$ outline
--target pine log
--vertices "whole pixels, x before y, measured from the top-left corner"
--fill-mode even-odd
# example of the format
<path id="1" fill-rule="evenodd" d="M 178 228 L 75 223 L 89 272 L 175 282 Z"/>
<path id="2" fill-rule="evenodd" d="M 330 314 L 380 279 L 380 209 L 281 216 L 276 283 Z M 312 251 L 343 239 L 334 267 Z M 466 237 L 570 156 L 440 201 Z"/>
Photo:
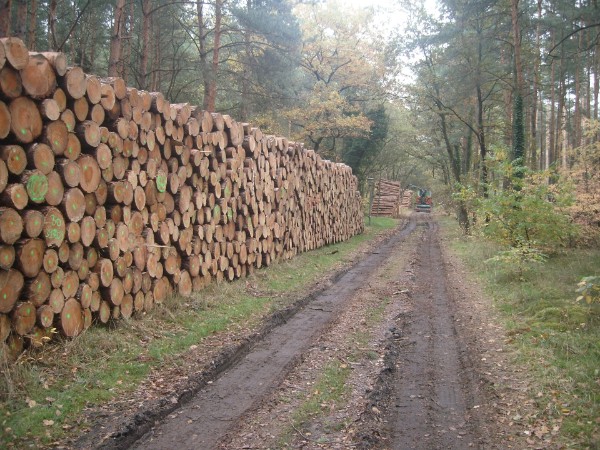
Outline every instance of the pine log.
<path id="1" fill-rule="evenodd" d="M 4 38 L 0 38 L 0 42 L 3 46 L 5 55 L 7 61 L 14 69 L 21 70 L 27 66 L 29 59 L 29 52 L 22 40 L 16 37 L 6 37 Z"/>
<path id="2" fill-rule="evenodd" d="M 10 269 L 6 271 L 0 271 L 0 313 L 9 313 L 13 308 L 24 286 L 24 281 L 23 274 L 19 271 L 15 269 Z"/>
<path id="3" fill-rule="evenodd" d="M 18 242 L 15 245 L 17 266 L 24 276 L 32 278 L 38 275 L 43 263 L 43 259 L 46 247 L 45 241 L 41 239 L 26 239 Z"/>
<path id="4" fill-rule="evenodd" d="M 26 154 L 22 146 L 16 145 L 2 145 L 0 148 L 0 157 L 5 163 L 8 170 L 10 174 L 16 175 L 20 175 L 24 171 L 27 166 L 27 159 Z"/>
<path id="5" fill-rule="evenodd" d="M 0 196 L 0 204 L 13 208 L 20 210 L 24 209 L 27 205 L 29 200 L 28 198 L 26 189 L 24 185 L 20 183 L 8 184 Z"/>
<path id="6" fill-rule="evenodd" d="M 57 172 L 53 171 L 47 174 L 48 187 L 48 191 L 46 195 L 46 202 L 48 205 L 55 206 L 59 205 L 61 203 L 64 193 L 64 186 L 60 176 Z"/>
<path id="7" fill-rule="evenodd" d="M 50 277 L 46 272 L 40 271 L 34 279 L 28 280 L 25 282 L 24 297 L 33 304 L 38 307 L 45 303 L 51 293 L 52 287 Z"/>
<path id="8" fill-rule="evenodd" d="M 60 52 L 42 52 L 38 53 L 34 52 L 29 52 L 30 56 L 41 55 L 46 58 L 51 65 L 58 76 L 64 76 L 67 70 L 67 59 L 65 54 Z"/>
<path id="9" fill-rule="evenodd" d="M 79 302 L 74 298 L 69 298 L 65 303 L 60 315 L 60 326 L 64 335 L 68 337 L 73 337 L 80 334 L 84 327 L 84 322 L 83 311 Z"/>
<path id="10" fill-rule="evenodd" d="M 5 270 L 9 270 L 13 266 L 15 259 L 15 253 L 14 246 L 10 245 L 0 245 L 0 268 Z"/>
<path id="11" fill-rule="evenodd" d="M 20 73 L 23 87 L 26 93 L 34 99 L 43 99 L 49 97 L 53 92 L 56 87 L 56 79 L 55 70 L 46 58 L 41 54 L 29 54 L 29 59 L 27 65 L 22 69 Z"/>
<path id="12" fill-rule="evenodd" d="M 15 333 L 22 336 L 30 332 L 35 324 L 37 316 L 35 306 L 30 302 L 23 302 L 16 306 L 12 314 L 12 328 Z"/>
<path id="13" fill-rule="evenodd" d="M 87 82 L 84 72 L 80 67 L 69 67 L 63 77 L 59 77 L 59 85 L 71 99 L 76 99 L 82 98 L 86 94 Z"/>
<path id="14" fill-rule="evenodd" d="M 42 119 L 39 111 L 35 103 L 27 97 L 19 97 L 11 101 L 9 108 L 11 119 L 11 129 L 17 140 L 23 143 L 30 143 L 40 136 L 42 129 Z"/>
<path id="15" fill-rule="evenodd" d="M 80 189 L 76 188 L 71 188 L 64 193 L 63 200 L 61 203 L 62 211 L 64 212 L 71 222 L 79 222 L 83 217 L 85 213 L 85 199 L 84 195 Z"/>
<path id="16" fill-rule="evenodd" d="M 24 230 L 27 237 L 32 238 L 37 238 L 42 232 L 44 225 L 44 216 L 42 212 L 37 210 L 30 209 L 25 211 L 22 215 L 24 226 Z"/>
<path id="17" fill-rule="evenodd" d="M 82 190 L 87 193 L 91 193 L 95 192 L 99 185 L 101 177 L 101 173 L 100 168 L 95 158 L 89 155 L 83 155 L 78 158 L 77 162 L 80 168 L 80 177 L 79 184 Z"/>
<path id="18" fill-rule="evenodd" d="M 15 243 L 21 236 L 23 229 L 23 221 L 18 212 L 11 208 L 0 207 L 0 242 L 4 244 L 11 245 Z"/>
<path id="19" fill-rule="evenodd" d="M 8 99 L 15 99 L 21 96 L 23 92 L 22 80 L 18 71 L 9 66 L 6 66 L 0 70 L 0 90 L 4 96 Z"/>
<path id="20" fill-rule="evenodd" d="M 5 139 L 8 135 L 11 129 L 11 117 L 10 112 L 8 106 L 4 102 L 0 101 L 0 139 Z"/>
<path id="21" fill-rule="evenodd" d="M 40 170 L 26 170 L 21 176 L 21 183 L 25 185 L 29 200 L 34 203 L 41 203 L 45 201 L 45 198 L 48 191 L 48 181 L 46 176 Z"/>
<path id="22" fill-rule="evenodd" d="M 43 143 L 33 143 L 27 148 L 26 155 L 29 169 L 36 169 L 45 175 L 47 175 L 53 171 L 55 162 L 54 154 L 51 148 L 47 145 Z"/>

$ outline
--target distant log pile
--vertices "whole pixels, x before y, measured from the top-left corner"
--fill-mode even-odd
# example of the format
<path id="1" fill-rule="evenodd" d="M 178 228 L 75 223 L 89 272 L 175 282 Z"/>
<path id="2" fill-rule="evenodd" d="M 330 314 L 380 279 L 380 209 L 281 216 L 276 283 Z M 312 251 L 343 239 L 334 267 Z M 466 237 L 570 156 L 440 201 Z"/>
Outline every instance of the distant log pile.
<path id="1" fill-rule="evenodd" d="M 234 280 L 278 259 L 287 259 L 300 252 L 347 239 L 364 229 L 357 182 L 349 167 L 321 159 L 315 152 L 285 138 L 263 134 L 259 128 L 185 104 L 170 104 L 162 95 L 128 88 L 121 78 L 101 79 L 69 66 L 61 53 L 31 53 L 18 38 L 1 38 L 0 55 L 0 338 L 15 355 L 28 343 L 36 346 L 49 338 L 54 327 L 67 336 L 75 336 L 96 321 L 101 323 L 150 309 L 173 291 L 187 296 L 213 280 Z"/>
<path id="2" fill-rule="evenodd" d="M 376 183 L 371 212 L 372 216 L 398 217 L 400 212 L 402 190 L 400 182 L 385 180 L 381 179 Z"/>

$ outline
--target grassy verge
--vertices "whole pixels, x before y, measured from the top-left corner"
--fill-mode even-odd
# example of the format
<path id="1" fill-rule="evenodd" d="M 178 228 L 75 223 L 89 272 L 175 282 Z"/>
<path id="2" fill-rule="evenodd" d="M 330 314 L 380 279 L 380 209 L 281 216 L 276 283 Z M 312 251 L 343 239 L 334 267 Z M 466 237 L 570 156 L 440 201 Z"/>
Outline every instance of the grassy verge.
<path id="1" fill-rule="evenodd" d="M 94 326 L 74 340 L 56 343 L 24 353 L 15 364 L 7 362 L 0 350 L 0 447 L 21 447 L 25 445 L 48 445 L 87 425 L 81 419 L 84 408 L 108 402 L 136 389 L 154 368 L 181 364 L 180 356 L 209 336 L 225 334 L 255 327 L 271 312 L 296 300 L 318 279 L 347 261 L 359 247 L 398 223 L 392 219 L 374 218 L 365 233 L 348 241 L 299 255 L 294 259 L 276 264 L 267 269 L 257 271 L 253 276 L 218 286 L 213 285 L 189 298 L 172 297 L 139 320 L 121 320 L 106 327 Z"/>
<path id="2" fill-rule="evenodd" d="M 560 442 L 570 448 L 597 448 L 600 443 L 600 311 L 575 303 L 577 282 L 584 276 L 598 274 L 600 269 L 600 249 L 570 249 L 563 254 L 551 258 L 545 264 L 536 266 L 521 276 L 513 269 L 484 263 L 498 250 L 492 243 L 476 237 L 464 238 L 451 220 L 445 220 L 443 225 L 451 239 L 451 247 L 467 264 L 478 277 L 494 300 L 497 308 L 502 313 L 511 343 L 518 349 L 519 359 L 516 363 L 529 368 L 534 380 L 530 395 L 536 401 L 538 416 L 527 418 L 532 424 L 537 423 L 540 434 L 556 432 Z M 547 424 L 547 428 L 540 428 L 539 424 Z"/>

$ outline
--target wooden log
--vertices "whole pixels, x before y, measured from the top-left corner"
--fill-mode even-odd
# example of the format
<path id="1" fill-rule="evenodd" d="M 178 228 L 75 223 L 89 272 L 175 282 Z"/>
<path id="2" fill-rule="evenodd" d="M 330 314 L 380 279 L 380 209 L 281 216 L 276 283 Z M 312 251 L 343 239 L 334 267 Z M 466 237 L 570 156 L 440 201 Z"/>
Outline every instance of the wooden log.
<path id="1" fill-rule="evenodd" d="M 99 259 L 95 267 L 94 265 L 93 271 L 99 275 L 100 279 L 101 285 L 105 287 L 109 287 L 113 279 L 113 262 L 109 259 Z"/>
<path id="2" fill-rule="evenodd" d="M 0 38 L 0 42 L 4 48 L 6 60 L 14 69 L 19 70 L 23 69 L 27 66 L 29 59 L 29 52 L 22 40 L 16 37 L 6 37 Z"/>
<path id="3" fill-rule="evenodd" d="M 8 99 L 15 99 L 21 96 L 23 92 L 22 82 L 20 75 L 18 71 L 9 66 L 6 66 L 0 70 L 0 90 L 4 96 Z"/>
<path id="4" fill-rule="evenodd" d="M 100 144 L 101 140 L 101 134 L 99 126 L 95 121 L 87 120 L 75 126 L 76 132 L 79 138 L 84 140 L 86 144 L 92 147 L 96 147 Z"/>
<path id="5" fill-rule="evenodd" d="M 45 328 L 49 328 L 53 326 L 55 313 L 50 305 L 42 305 L 37 308 L 36 315 L 37 315 L 36 322 L 39 326 Z"/>
<path id="6" fill-rule="evenodd" d="M 58 120 L 60 117 L 61 111 L 59 106 L 57 102 L 54 98 L 47 98 L 42 101 L 38 106 L 41 115 L 43 119 L 52 120 L 50 121 Z"/>
<path id="7" fill-rule="evenodd" d="M 42 119 L 39 111 L 35 103 L 27 97 L 19 97 L 11 101 L 9 108 L 11 119 L 11 131 L 19 142 L 26 143 L 30 143 L 40 136 L 42 129 Z"/>
<path id="8" fill-rule="evenodd" d="M 60 176 L 56 171 L 52 171 L 47 174 L 48 187 L 48 191 L 46 195 L 46 203 L 52 206 L 56 206 L 60 204 L 63 198 L 64 192 L 64 187 Z"/>
<path id="9" fill-rule="evenodd" d="M 80 334 L 84 327 L 84 322 L 83 311 L 79 302 L 74 298 L 69 298 L 65 303 L 60 315 L 60 327 L 63 334 L 68 337 L 73 337 Z"/>
<path id="10" fill-rule="evenodd" d="M 25 281 L 24 298 L 29 301 L 37 307 L 38 307 L 45 303 L 51 293 L 52 287 L 50 277 L 46 272 L 40 271 L 34 279 Z"/>
<path id="11" fill-rule="evenodd" d="M 27 159 L 26 154 L 22 146 L 16 145 L 2 145 L 0 148 L 0 158 L 5 162 L 7 170 L 10 174 L 17 175 L 21 175 L 27 166 Z"/>
<path id="12" fill-rule="evenodd" d="M 89 114 L 90 106 L 86 98 L 84 97 L 78 98 L 80 99 L 73 100 L 69 102 L 69 107 L 73 112 L 77 121 L 82 122 L 86 120 Z"/>
<path id="13" fill-rule="evenodd" d="M 93 242 L 96 237 L 96 223 L 93 217 L 87 216 L 82 219 L 81 226 L 81 241 L 84 246 L 89 247 Z"/>
<path id="14" fill-rule="evenodd" d="M 94 105 L 100 103 L 102 96 L 101 82 L 96 76 L 90 75 L 86 75 L 86 95 L 88 100 Z"/>
<path id="15" fill-rule="evenodd" d="M 66 95 L 64 91 L 60 88 L 57 88 L 54 92 L 52 98 L 56 103 L 58 106 L 60 112 L 62 113 L 66 109 L 67 101 Z"/>
<path id="16" fill-rule="evenodd" d="M 90 155 L 83 155 L 78 158 L 77 162 L 80 168 L 80 176 L 79 185 L 84 192 L 89 193 L 95 192 L 99 185 L 101 177 L 101 170 L 95 158 Z"/>
<path id="17" fill-rule="evenodd" d="M 26 210 L 22 215 L 24 226 L 24 230 L 27 237 L 32 238 L 37 238 L 42 232 L 44 225 L 44 214 L 40 211 L 30 209 L 32 210 Z"/>
<path id="18" fill-rule="evenodd" d="M 29 59 L 27 65 L 21 70 L 20 74 L 24 90 L 29 96 L 35 99 L 42 99 L 50 97 L 57 85 L 55 70 L 43 54 L 29 54 Z"/>
<path id="19" fill-rule="evenodd" d="M 5 139 L 8 135 L 11 129 L 11 117 L 10 112 L 8 106 L 4 102 L 0 101 L 0 139 Z"/>
<path id="20" fill-rule="evenodd" d="M 29 52 L 30 56 L 41 55 L 46 58 L 53 68 L 57 75 L 62 76 L 66 74 L 67 68 L 67 59 L 65 54 L 61 52 L 42 52 L 38 53 L 34 52 Z"/>
<path id="21" fill-rule="evenodd" d="M 15 243 L 21 236 L 23 229 L 23 221 L 18 212 L 11 208 L 0 207 L 0 242 L 4 244 L 11 245 Z"/>
<path id="22" fill-rule="evenodd" d="M 49 298 L 48 303 L 52 310 L 56 314 L 60 314 L 64 307 L 65 299 L 61 289 L 59 288 L 54 288 L 50 294 Z"/>
<path id="23" fill-rule="evenodd" d="M 71 188 L 64 193 L 63 200 L 61 203 L 62 210 L 66 215 L 71 222 L 79 222 L 83 217 L 85 213 L 85 199 L 84 195 L 80 189 L 76 188 Z"/>
<path id="24" fill-rule="evenodd" d="M 47 175 L 53 171 L 55 162 L 54 154 L 51 148 L 47 145 L 43 143 L 33 143 L 27 148 L 26 155 L 28 165 L 26 166 L 31 169 L 36 169 L 45 175 Z"/>
<path id="25" fill-rule="evenodd" d="M 72 270 L 66 270 L 65 274 L 61 288 L 66 299 L 67 298 L 74 297 L 79 287 L 79 278 L 76 271 Z"/>
<path id="26" fill-rule="evenodd" d="M 75 99 L 81 98 L 86 94 L 87 82 L 84 72 L 80 67 L 70 67 L 63 76 L 58 79 L 60 87 L 64 90 L 68 97 Z"/>
<path id="27" fill-rule="evenodd" d="M 30 332 L 35 324 L 37 316 L 35 306 L 30 302 L 24 302 L 18 304 L 15 308 L 12 314 L 12 328 L 15 333 L 22 336 Z"/>
<path id="28" fill-rule="evenodd" d="M 43 263 L 43 259 L 46 247 L 45 241 L 41 239 L 24 239 L 26 240 L 19 241 L 15 244 L 16 256 L 16 265 L 23 274 L 24 276 L 32 278 L 38 275 Z"/>
<path id="29" fill-rule="evenodd" d="M 124 99 L 127 95 L 127 87 L 123 79 L 119 77 L 109 77 L 107 78 L 101 78 L 100 81 L 111 86 L 117 99 L 120 100 Z"/>
<path id="30" fill-rule="evenodd" d="M 81 153 L 81 143 L 79 139 L 75 133 L 68 133 L 67 139 L 67 143 L 66 147 L 64 151 L 64 156 L 70 160 L 73 161 L 77 160 Z"/>
<path id="31" fill-rule="evenodd" d="M 43 268 L 45 273 L 51 274 L 58 268 L 59 260 L 57 251 L 51 248 L 47 248 L 43 260 Z"/>
<path id="32" fill-rule="evenodd" d="M 24 286 L 24 279 L 23 274 L 18 270 L 14 269 L 10 269 L 6 271 L 0 271 L 0 313 L 9 313 L 13 308 Z"/>
<path id="33" fill-rule="evenodd" d="M 15 259 L 15 253 L 14 246 L 10 245 L 0 245 L 0 268 L 5 270 L 9 270 L 13 266 Z"/>
<path id="34" fill-rule="evenodd" d="M 38 204 L 44 202 L 48 189 L 48 183 L 47 178 L 40 170 L 26 170 L 21 176 L 21 183 L 25 185 L 27 194 L 30 201 Z"/>
<path id="35" fill-rule="evenodd" d="M 20 210 L 24 209 L 27 205 L 29 200 L 28 198 L 26 189 L 24 185 L 20 183 L 8 184 L 0 196 L 0 204 L 6 206 Z"/>
<path id="36" fill-rule="evenodd" d="M 101 83 L 101 98 L 100 103 L 103 108 L 107 111 L 111 111 L 115 105 L 116 99 L 115 93 L 113 87 L 109 84 L 105 83 Z"/>

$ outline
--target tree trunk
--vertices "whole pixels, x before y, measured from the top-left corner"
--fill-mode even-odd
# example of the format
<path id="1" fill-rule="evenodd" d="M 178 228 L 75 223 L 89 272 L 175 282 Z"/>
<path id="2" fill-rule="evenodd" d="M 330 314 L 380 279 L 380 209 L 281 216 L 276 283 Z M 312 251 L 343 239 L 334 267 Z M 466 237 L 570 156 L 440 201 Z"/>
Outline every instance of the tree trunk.
<path id="1" fill-rule="evenodd" d="M 142 0 L 142 13 L 143 17 L 142 28 L 142 37 L 140 61 L 140 79 L 139 84 L 142 89 L 147 89 L 147 76 L 150 46 L 151 15 L 152 4 L 152 0 Z"/>
<path id="2" fill-rule="evenodd" d="M 24 41 L 26 41 L 27 15 L 27 0 L 16 0 L 16 26 L 14 31 L 14 35 Z"/>
<path id="3" fill-rule="evenodd" d="M 36 47 L 35 45 L 36 41 L 37 21 L 37 0 L 31 0 L 30 6 L 29 25 L 27 43 L 27 45 L 30 51 L 34 51 Z"/>
<path id="4" fill-rule="evenodd" d="M 523 72 L 521 58 L 521 36 L 518 15 L 519 17 L 519 0 L 511 0 L 511 6 L 512 28 L 514 51 L 514 67 L 515 91 L 513 107 L 513 136 L 512 140 L 513 144 L 513 159 L 520 159 L 522 164 L 524 164 L 525 137 L 524 122 L 524 108 L 523 103 L 524 93 Z"/>
<path id="5" fill-rule="evenodd" d="M 58 45 L 56 37 L 56 32 L 55 28 L 57 19 L 56 14 L 57 4 L 57 0 L 50 0 L 49 4 L 48 15 L 48 28 L 52 51 L 58 51 Z"/>
<path id="6" fill-rule="evenodd" d="M 111 39 L 109 59 L 108 75 L 112 77 L 118 77 L 122 76 L 123 72 L 122 49 L 123 47 L 122 39 L 123 39 L 125 20 L 125 0 L 117 0 L 113 17 L 113 27 L 111 35 Z"/>
<path id="7" fill-rule="evenodd" d="M 0 0 L 0 36 L 11 36 L 11 24 L 12 0 Z"/>
<path id="8" fill-rule="evenodd" d="M 205 85 L 204 108 L 209 111 L 215 111 L 217 91 L 217 78 L 219 66 L 220 43 L 222 31 L 221 27 L 222 17 L 222 7 L 225 0 L 215 0 L 215 21 L 213 45 L 212 56 L 212 61 L 205 80 L 204 85 Z"/>

